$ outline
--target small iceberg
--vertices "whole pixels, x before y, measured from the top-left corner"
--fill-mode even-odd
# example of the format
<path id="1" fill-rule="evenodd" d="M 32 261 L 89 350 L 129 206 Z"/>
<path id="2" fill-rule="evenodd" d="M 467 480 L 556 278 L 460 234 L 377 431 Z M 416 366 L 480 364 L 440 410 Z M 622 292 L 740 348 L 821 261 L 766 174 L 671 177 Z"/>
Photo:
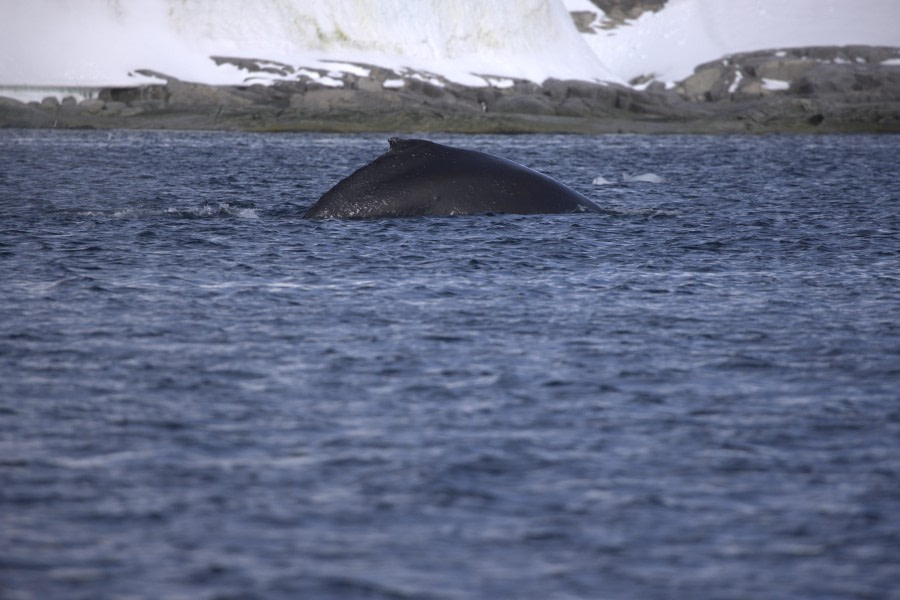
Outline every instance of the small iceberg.
<path id="1" fill-rule="evenodd" d="M 654 173 L 646 173 L 634 176 L 623 173 L 622 178 L 623 182 L 635 182 L 658 183 L 664 183 L 664 178 Z"/>

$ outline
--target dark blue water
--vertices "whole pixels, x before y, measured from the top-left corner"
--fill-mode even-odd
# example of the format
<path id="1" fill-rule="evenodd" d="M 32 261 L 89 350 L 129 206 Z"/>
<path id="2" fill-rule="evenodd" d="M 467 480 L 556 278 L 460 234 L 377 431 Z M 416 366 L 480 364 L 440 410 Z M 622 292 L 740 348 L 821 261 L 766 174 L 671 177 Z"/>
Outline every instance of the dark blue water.
<path id="1" fill-rule="evenodd" d="M 900 137 L 432 136 L 436 140 L 499 154 L 556 176 L 611 210 L 608 214 L 462 217 L 358 222 L 303 222 L 303 210 L 340 178 L 387 149 L 385 136 L 254 135 L 217 133 L 6 131 L 0 131 L 0 593 L 3 599 L 86 598 L 543 599 L 595 598 L 900 598 Z M 621 183 L 622 173 L 659 173 L 665 183 Z M 590 183 L 599 174 L 619 182 L 602 188 Z"/>

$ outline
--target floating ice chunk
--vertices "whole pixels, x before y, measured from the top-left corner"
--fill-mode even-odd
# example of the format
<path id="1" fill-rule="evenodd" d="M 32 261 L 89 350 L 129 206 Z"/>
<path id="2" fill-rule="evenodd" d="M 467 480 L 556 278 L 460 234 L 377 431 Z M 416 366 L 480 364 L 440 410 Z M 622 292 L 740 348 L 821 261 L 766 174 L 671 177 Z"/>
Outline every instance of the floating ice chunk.
<path id="1" fill-rule="evenodd" d="M 623 173 L 622 178 L 624 182 L 635 182 L 658 183 L 664 183 L 664 178 L 659 175 L 652 173 L 646 173 L 634 176 Z"/>
<path id="2" fill-rule="evenodd" d="M 592 182 L 595 185 L 609 185 L 615 183 L 612 181 L 608 180 L 601 176 L 597 176 L 599 177 L 594 178 Z"/>

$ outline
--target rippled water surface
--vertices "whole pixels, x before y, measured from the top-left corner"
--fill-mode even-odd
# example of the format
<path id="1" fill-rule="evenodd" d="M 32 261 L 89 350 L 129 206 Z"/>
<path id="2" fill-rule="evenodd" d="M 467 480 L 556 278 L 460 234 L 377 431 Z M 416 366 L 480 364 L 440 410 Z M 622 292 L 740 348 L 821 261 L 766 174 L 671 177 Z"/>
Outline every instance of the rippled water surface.
<path id="1" fill-rule="evenodd" d="M 487 216 L 351 222 L 301 220 L 303 211 L 336 181 L 387 149 L 385 136 L 254 135 L 221 133 L 5 131 L 0 139 L 0 598 L 86 598 L 434 598 L 900 598 L 900 188 L 900 137 L 435 136 L 431 139 L 499 154 L 548 173 L 598 201 L 609 213 L 549 216 Z M 662 175 L 664 183 L 622 182 L 622 173 Z M 591 185 L 601 174 L 614 184 Z"/>

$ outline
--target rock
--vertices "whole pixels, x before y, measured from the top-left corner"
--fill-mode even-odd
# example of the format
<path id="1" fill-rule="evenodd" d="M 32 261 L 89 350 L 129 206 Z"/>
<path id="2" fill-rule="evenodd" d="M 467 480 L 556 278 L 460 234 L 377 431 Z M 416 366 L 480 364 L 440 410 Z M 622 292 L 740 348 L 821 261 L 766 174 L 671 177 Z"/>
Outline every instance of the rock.
<path id="1" fill-rule="evenodd" d="M 556 114 L 563 116 L 582 117 L 590 116 L 592 112 L 591 108 L 583 99 L 572 97 L 564 100 L 556 107 Z"/>
<path id="2" fill-rule="evenodd" d="M 165 101 L 155 100 L 139 100 L 130 103 L 129 108 L 134 111 L 141 112 L 157 112 L 165 110 L 167 107 Z"/>
<path id="3" fill-rule="evenodd" d="M 807 121 L 810 125 L 817 126 L 824 122 L 825 116 L 821 113 L 816 113 L 808 118 Z"/>
<path id="4" fill-rule="evenodd" d="M 803 96 L 838 96 L 853 98 L 857 101 L 900 101 L 900 67 L 880 67 L 876 64 L 861 64 L 857 63 L 843 64 L 821 63 L 796 80 L 791 87 L 791 92 Z"/>
<path id="5" fill-rule="evenodd" d="M 102 110 L 102 113 L 110 116 L 115 115 L 119 115 L 126 109 L 127 105 L 123 102 L 114 101 L 106 102 Z"/>
<path id="6" fill-rule="evenodd" d="M 396 109 L 404 104 L 402 96 L 392 91 L 366 92 L 365 91 L 339 88 L 324 88 L 322 89 L 310 90 L 302 94 L 295 94 L 290 97 L 290 108 L 309 114 L 321 113 L 326 114 L 346 112 L 365 112 L 380 113 Z"/>
<path id="7" fill-rule="evenodd" d="M 56 116 L 29 103 L 27 104 L 10 98 L 0 97 L 0 126 L 5 127 L 30 128 L 40 128 L 53 127 L 56 120 Z"/>
<path id="8" fill-rule="evenodd" d="M 409 78 L 405 80 L 405 89 L 410 92 L 417 93 L 429 98 L 441 98 L 445 93 L 445 89 L 432 83 L 415 78 Z"/>
<path id="9" fill-rule="evenodd" d="M 571 93 L 572 84 L 576 84 L 580 82 L 574 82 L 555 79 L 547 79 L 543 84 L 543 91 L 554 103 L 559 103 L 570 97 Z"/>
<path id="10" fill-rule="evenodd" d="M 144 127 L 212 129 L 370 131 L 458 131 L 697 132 L 720 133 L 742 131 L 900 131 L 900 65 L 893 64 L 900 56 L 898 48 L 852 46 L 777 49 L 732 55 L 698 66 L 692 75 L 670 90 L 662 82 L 651 82 L 643 91 L 622 85 L 581 81 L 548 80 L 543 83 L 506 79 L 492 86 L 467 87 L 424 73 L 418 76 L 375 67 L 344 76 L 343 88 L 327 88 L 313 78 L 297 78 L 267 86 L 207 86 L 182 81 L 156 73 L 142 73 L 166 79 L 167 84 L 103 89 L 96 98 L 77 104 L 73 97 L 29 103 L 0 102 L 0 126 L 45 127 Z M 286 66 L 249 58 L 242 68 L 284 70 Z M 383 90 L 383 81 L 402 78 L 402 88 Z M 763 80 L 785 81 L 783 89 L 772 91 Z"/>
<path id="11" fill-rule="evenodd" d="M 55 111 L 61 106 L 57 98 L 53 96 L 43 98 L 39 105 L 41 109 L 49 111 Z"/>
<path id="12" fill-rule="evenodd" d="M 103 108 L 105 104 L 103 100 L 95 98 L 90 98 L 82 101 L 78 104 L 78 108 L 79 112 L 86 112 L 92 114 L 98 114 Z"/>
<path id="13" fill-rule="evenodd" d="M 351 83 L 354 89 L 369 92 L 380 92 L 383 86 L 384 80 L 380 80 L 369 77 L 359 77 Z"/>
<path id="14" fill-rule="evenodd" d="M 549 101 L 543 97 L 523 94 L 512 94 L 500 97 L 495 104 L 494 108 L 495 112 L 537 115 L 549 115 L 556 114 Z"/>
<path id="15" fill-rule="evenodd" d="M 798 59 L 794 59 L 786 60 L 778 59 L 766 61 L 754 66 L 755 76 L 764 79 L 769 79 L 791 81 L 796 79 L 802 76 L 812 69 L 818 66 L 818 62 L 812 60 Z"/>
<path id="16" fill-rule="evenodd" d="M 710 99 L 707 95 L 723 75 L 723 70 L 722 66 L 707 66 L 704 68 L 699 68 L 690 76 L 681 82 L 679 88 L 681 92 L 686 98 L 696 101 L 702 101 Z"/>
<path id="17" fill-rule="evenodd" d="M 755 79 L 745 79 L 739 89 L 735 94 L 735 99 L 743 100 L 752 99 L 757 99 L 770 93 L 769 90 L 765 89 L 761 80 L 753 78 Z"/>
<path id="18" fill-rule="evenodd" d="M 629 88 L 613 84 L 605 84 L 571 80 L 557 80 L 551 79 L 544 82 L 543 89 L 543 95 L 549 98 L 552 104 L 557 107 L 558 114 L 572 116 L 572 112 L 580 112 L 579 107 L 587 106 L 590 115 L 599 116 L 606 116 L 611 112 L 631 105 L 632 95 L 637 92 Z"/>
<path id="19" fill-rule="evenodd" d="M 570 13 L 577 30 L 581 33 L 595 34 L 596 32 L 592 25 L 598 16 L 598 13 L 591 11 L 571 11 Z"/>
<path id="20" fill-rule="evenodd" d="M 177 109 L 193 108 L 246 107 L 254 104 L 252 99 L 242 97 L 231 88 L 223 86 L 212 86 L 185 82 L 171 78 L 166 85 L 168 96 L 167 103 L 170 108 Z"/>
<path id="21" fill-rule="evenodd" d="M 209 57 L 218 65 L 229 64 L 246 71 L 249 73 L 256 73 L 260 72 L 283 76 L 287 76 L 294 73 L 294 68 L 287 64 L 272 60 L 247 58 L 216 56 Z"/>
<path id="22" fill-rule="evenodd" d="M 111 101 L 122 102 L 129 105 L 142 101 L 154 101 L 167 102 L 170 94 L 166 85 L 152 84 L 154 85 L 114 88 L 107 88 L 100 91 L 97 97 L 107 102 Z"/>
<path id="23" fill-rule="evenodd" d="M 591 0 L 593 4 L 602 10 L 605 16 L 602 28 L 612 28 L 626 23 L 626 21 L 635 19 L 645 12 L 649 11 L 656 12 L 665 6 L 667 0 Z"/>

